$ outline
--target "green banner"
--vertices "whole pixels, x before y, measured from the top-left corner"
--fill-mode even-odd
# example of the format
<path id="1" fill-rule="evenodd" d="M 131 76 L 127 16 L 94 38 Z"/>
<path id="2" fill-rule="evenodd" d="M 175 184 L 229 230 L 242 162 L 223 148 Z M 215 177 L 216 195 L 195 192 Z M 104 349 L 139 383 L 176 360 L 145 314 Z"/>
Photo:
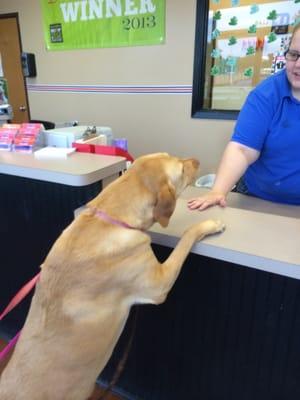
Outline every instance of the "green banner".
<path id="1" fill-rule="evenodd" d="M 159 44 L 163 43 L 165 38 L 165 0 L 84 0 L 80 1 L 68 0 L 41 0 L 45 41 L 48 50 L 61 50 L 91 48 L 114 47 Z"/>

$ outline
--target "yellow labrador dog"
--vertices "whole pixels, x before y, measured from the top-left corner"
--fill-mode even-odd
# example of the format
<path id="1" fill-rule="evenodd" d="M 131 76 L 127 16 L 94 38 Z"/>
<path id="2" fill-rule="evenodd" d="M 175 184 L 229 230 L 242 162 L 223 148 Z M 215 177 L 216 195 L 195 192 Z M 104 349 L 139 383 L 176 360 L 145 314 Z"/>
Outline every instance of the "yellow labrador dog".
<path id="1" fill-rule="evenodd" d="M 0 379 L 0 400 L 86 400 L 91 393 L 97 377 L 109 359 L 126 322 L 131 306 L 137 303 L 151 303 L 158 304 L 164 301 L 179 273 L 182 265 L 194 243 L 207 235 L 222 231 L 224 227 L 220 221 L 209 220 L 192 226 L 187 230 L 168 259 L 163 263 L 158 262 L 150 247 L 150 237 L 146 232 L 156 221 L 166 228 L 174 210 L 177 196 L 194 180 L 199 163 L 193 159 L 179 159 L 163 152 L 138 158 L 126 173 L 103 190 L 59 237 L 46 258 L 25 325 L 12 357 Z"/>

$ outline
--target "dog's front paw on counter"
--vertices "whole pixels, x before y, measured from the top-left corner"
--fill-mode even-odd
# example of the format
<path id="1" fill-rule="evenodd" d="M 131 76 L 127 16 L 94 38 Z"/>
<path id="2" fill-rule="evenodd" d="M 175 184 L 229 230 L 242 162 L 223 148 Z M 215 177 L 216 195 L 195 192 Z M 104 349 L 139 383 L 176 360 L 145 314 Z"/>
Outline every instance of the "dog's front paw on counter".
<path id="1" fill-rule="evenodd" d="M 217 233 L 223 232 L 225 229 L 225 224 L 220 220 L 207 220 L 205 221 L 194 225 L 193 229 L 196 229 L 196 232 L 197 240 L 201 240 L 205 236 Z"/>

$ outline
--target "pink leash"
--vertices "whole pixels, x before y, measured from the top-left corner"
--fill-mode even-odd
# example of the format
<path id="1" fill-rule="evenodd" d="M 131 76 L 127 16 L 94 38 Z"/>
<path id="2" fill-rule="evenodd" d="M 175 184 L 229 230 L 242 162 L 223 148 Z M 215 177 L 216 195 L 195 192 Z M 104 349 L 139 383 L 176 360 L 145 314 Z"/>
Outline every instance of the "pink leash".
<path id="1" fill-rule="evenodd" d="M 19 290 L 19 291 L 13 298 L 8 305 L 0 315 L 0 321 L 12 310 L 24 299 L 35 286 L 40 276 L 40 272 Z M 6 356 L 9 352 L 15 345 L 20 335 L 21 331 L 19 331 L 13 339 L 9 341 L 9 342 L 5 348 L 0 352 L 0 361 L 6 357 Z"/>

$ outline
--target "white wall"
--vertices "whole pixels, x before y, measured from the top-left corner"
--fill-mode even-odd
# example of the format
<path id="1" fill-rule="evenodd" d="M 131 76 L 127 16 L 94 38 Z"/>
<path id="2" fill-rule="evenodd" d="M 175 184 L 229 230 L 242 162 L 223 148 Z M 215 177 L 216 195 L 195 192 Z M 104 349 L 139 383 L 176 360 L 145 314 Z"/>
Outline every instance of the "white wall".
<path id="1" fill-rule="evenodd" d="M 19 18 L 23 51 L 35 53 L 38 77 L 28 79 L 28 83 L 35 84 L 120 85 L 192 85 L 196 0 L 166 0 L 166 42 L 162 45 L 52 52 L 46 51 L 43 36 L 40 2 L 36 0 L 0 0 L 0 14 L 19 12 Z M 32 119 L 41 119 L 59 122 L 78 120 L 83 124 L 111 126 L 116 137 L 128 137 L 130 151 L 135 157 L 148 152 L 165 151 L 181 156 L 195 156 L 199 158 L 202 166 L 202 173 L 214 172 L 222 152 L 231 134 L 234 121 L 191 119 L 191 94 L 175 95 L 90 94 L 48 93 L 29 91 L 29 102 Z"/>

